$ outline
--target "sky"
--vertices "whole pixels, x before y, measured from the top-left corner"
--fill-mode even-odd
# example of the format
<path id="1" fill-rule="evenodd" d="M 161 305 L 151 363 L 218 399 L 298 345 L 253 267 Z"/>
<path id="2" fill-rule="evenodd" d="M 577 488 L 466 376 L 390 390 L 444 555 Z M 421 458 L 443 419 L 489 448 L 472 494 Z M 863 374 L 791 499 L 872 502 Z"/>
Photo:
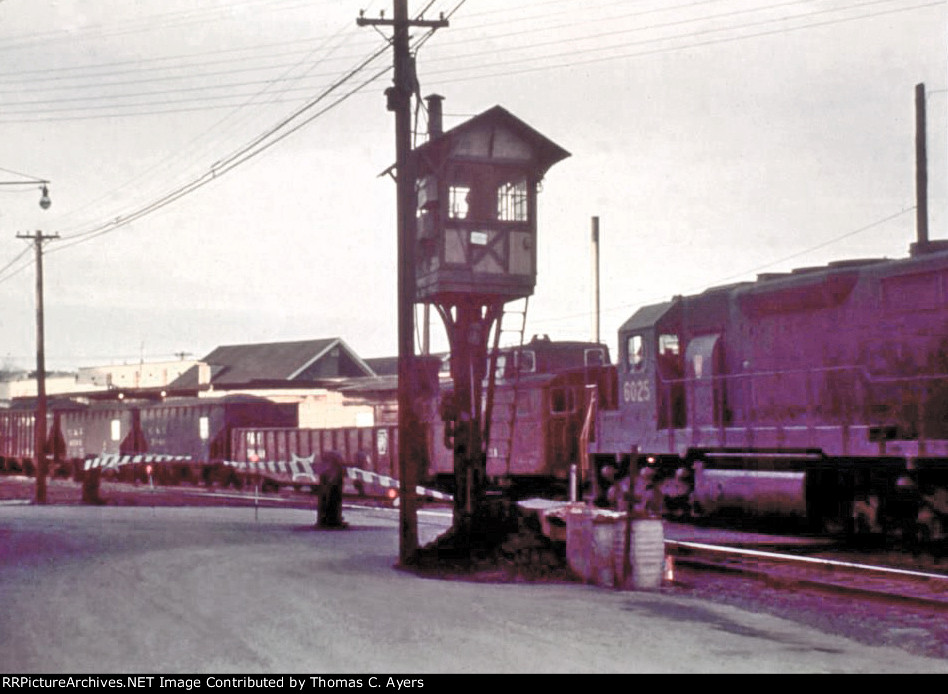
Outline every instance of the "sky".
<path id="1" fill-rule="evenodd" d="M 391 0 L 98 0 L 0 0 L 0 181 L 0 251 L 0 368 L 35 366 L 35 269 L 32 245 L 17 234 L 59 235 L 43 245 L 46 368 L 65 372 L 83 366 L 203 357 L 219 345 L 340 337 L 363 358 L 397 354 L 395 184 L 384 172 L 395 160 L 394 119 L 384 106 L 392 59 L 385 30 L 355 25 L 358 14 L 393 16 Z M 907 256 L 915 230 L 915 84 L 925 84 L 931 239 L 948 239 L 948 0 L 409 0 L 411 15 L 448 16 L 449 28 L 413 33 L 421 95 L 443 94 L 446 129 L 499 104 L 572 154 L 546 172 L 538 207 L 538 276 L 526 330 L 556 339 L 591 339 L 596 325 L 590 232 L 593 216 L 600 226 L 600 337 L 615 351 L 617 329 L 638 307 L 771 272 L 853 258 Z M 40 209 L 38 180 L 48 180 L 52 207 Z M 432 322 L 433 350 L 446 349 L 443 326 Z"/>

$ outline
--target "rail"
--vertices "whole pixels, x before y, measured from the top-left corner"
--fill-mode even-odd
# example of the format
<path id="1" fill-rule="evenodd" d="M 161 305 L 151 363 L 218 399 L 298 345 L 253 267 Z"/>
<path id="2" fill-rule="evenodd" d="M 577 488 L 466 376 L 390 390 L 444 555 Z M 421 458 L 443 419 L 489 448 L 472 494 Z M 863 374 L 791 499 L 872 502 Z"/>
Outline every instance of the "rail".
<path id="1" fill-rule="evenodd" d="M 839 560 L 700 543 L 666 540 L 666 554 L 674 557 L 678 566 L 685 565 L 701 570 L 734 572 L 783 585 L 792 584 L 820 590 L 916 604 L 948 611 L 948 574 L 936 573 L 843 561 Z"/>

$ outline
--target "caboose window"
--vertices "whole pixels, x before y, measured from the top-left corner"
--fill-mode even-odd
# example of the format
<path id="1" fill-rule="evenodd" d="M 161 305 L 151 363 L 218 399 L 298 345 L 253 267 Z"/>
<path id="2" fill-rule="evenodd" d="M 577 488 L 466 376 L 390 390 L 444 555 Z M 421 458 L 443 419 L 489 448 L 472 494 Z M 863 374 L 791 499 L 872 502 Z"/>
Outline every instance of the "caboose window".
<path id="1" fill-rule="evenodd" d="M 121 421 L 117 419 L 110 420 L 110 432 L 112 441 L 121 441 Z"/>
<path id="2" fill-rule="evenodd" d="M 631 371 L 640 371 L 644 369 L 644 341 L 642 335 L 631 335 L 627 341 L 627 365 Z"/>
<path id="3" fill-rule="evenodd" d="M 558 413 L 565 413 L 574 412 L 576 408 L 576 401 L 573 389 L 565 387 L 560 387 L 551 389 L 551 412 L 555 414 Z"/>
<path id="4" fill-rule="evenodd" d="M 603 349 L 599 348 L 589 348 L 584 351 L 584 362 L 585 366 L 603 366 L 606 362 L 605 353 Z"/>
<path id="5" fill-rule="evenodd" d="M 536 358 L 534 350 L 522 350 L 518 351 L 512 351 L 505 354 L 501 354 L 497 358 L 495 374 L 495 378 L 509 379 L 515 377 L 517 373 L 534 373 L 536 370 Z"/>
<path id="6" fill-rule="evenodd" d="M 199 433 L 201 440 L 209 440 L 209 420 L 207 416 L 203 416 L 199 418 Z"/>

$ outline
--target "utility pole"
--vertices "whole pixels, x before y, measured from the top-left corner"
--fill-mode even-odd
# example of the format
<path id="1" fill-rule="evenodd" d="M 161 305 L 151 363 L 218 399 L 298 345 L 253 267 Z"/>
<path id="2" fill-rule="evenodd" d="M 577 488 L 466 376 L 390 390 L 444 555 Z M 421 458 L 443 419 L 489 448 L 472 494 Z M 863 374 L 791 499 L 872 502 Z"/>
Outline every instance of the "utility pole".
<path id="1" fill-rule="evenodd" d="M 36 464 L 36 480 L 35 503 L 44 505 L 47 500 L 47 490 L 46 479 L 47 475 L 46 442 L 46 423 L 47 409 L 45 379 L 44 324 L 42 245 L 44 241 L 58 239 L 58 234 L 46 235 L 37 230 L 34 234 L 17 234 L 17 238 L 32 239 L 34 244 L 36 263 L 36 318 L 37 364 L 36 368 L 37 390 L 37 406 L 34 427 L 34 456 Z"/>
<path id="2" fill-rule="evenodd" d="M 599 216 L 592 216 L 592 223 L 591 232 L 592 254 L 593 294 L 594 303 L 593 310 L 593 338 L 596 343 L 600 342 L 600 279 Z"/>
<path id="3" fill-rule="evenodd" d="M 929 243 L 928 222 L 928 181 L 926 135 L 926 96 L 924 83 L 918 83 L 915 88 L 916 130 L 915 134 L 916 154 L 916 200 L 917 251 L 920 255 L 927 252 Z"/>
<path id="4" fill-rule="evenodd" d="M 418 90 L 414 62 L 410 52 L 409 27 L 439 28 L 448 26 L 447 20 L 409 20 L 406 0 L 394 0 L 394 19 L 368 19 L 361 15 L 357 18 L 357 26 L 389 26 L 393 28 L 394 85 L 386 89 L 387 109 L 395 113 L 396 125 L 397 239 L 398 279 L 398 398 L 400 522 L 400 561 L 402 565 L 414 564 L 418 548 L 416 487 L 418 482 L 418 451 L 425 445 L 420 440 L 418 419 L 415 410 L 414 310 L 415 286 L 414 258 L 415 224 L 415 180 L 411 136 L 411 97 Z"/>

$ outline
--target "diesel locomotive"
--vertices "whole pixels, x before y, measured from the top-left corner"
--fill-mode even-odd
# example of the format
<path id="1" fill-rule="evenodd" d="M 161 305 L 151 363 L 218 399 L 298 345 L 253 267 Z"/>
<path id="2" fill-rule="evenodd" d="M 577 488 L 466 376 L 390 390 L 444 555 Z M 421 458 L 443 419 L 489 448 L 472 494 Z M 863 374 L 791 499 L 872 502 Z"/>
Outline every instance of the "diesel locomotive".
<path id="1" fill-rule="evenodd" d="M 651 468 L 669 511 L 682 516 L 734 512 L 748 515 L 798 517 L 818 529 L 876 532 L 898 529 L 926 539 L 945 538 L 948 522 L 948 243 L 915 244 L 908 258 L 842 261 L 824 266 L 759 276 L 757 281 L 722 286 L 639 309 L 620 327 L 617 371 L 619 394 L 615 409 L 601 408 L 590 452 L 600 479 Z"/>

